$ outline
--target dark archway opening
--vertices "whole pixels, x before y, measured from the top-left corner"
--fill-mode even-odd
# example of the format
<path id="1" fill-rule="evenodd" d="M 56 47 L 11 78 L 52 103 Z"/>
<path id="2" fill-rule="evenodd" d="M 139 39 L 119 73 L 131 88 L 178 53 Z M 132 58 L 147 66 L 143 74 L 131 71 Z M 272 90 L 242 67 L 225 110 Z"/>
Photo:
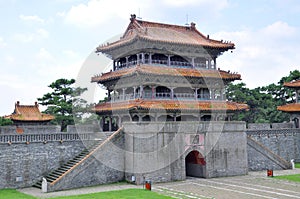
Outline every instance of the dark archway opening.
<path id="1" fill-rule="evenodd" d="M 201 117 L 201 121 L 211 121 L 211 115 L 205 115 Z"/>
<path id="2" fill-rule="evenodd" d="M 294 122 L 295 128 L 299 128 L 299 119 L 295 117 L 293 120 Z"/>
<path id="3" fill-rule="evenodd" d="M 206 164 L 205 159 L 200 152 L 199 152 L 195 150 L 193 151 L 192 151 L 186 156 L 185 160 L 186 176 L 197 177 L 205 177 L 205 166 Z"/>
<path id="4" fill-rule="evenodd" d="M 132 118 L 132 121 L 135 122 L 139 122 L 139 117 L 136 115 L 135 114 Z"/>

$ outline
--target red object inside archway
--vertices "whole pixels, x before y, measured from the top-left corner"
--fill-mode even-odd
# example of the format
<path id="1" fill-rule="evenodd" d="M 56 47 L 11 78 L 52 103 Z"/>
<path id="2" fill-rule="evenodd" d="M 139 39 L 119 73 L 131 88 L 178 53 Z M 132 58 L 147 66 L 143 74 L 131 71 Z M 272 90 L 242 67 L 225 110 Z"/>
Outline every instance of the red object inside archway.
<path id="1" fill-rule="evenodd" d="M 186 157 L 186 163 L 190 163 L 194 164 L 205 165 L 206 163 L 204 158 L 201 153 L 198 153 L 200 152 L 193 150 L 195 151 L 191 151 Z"/>

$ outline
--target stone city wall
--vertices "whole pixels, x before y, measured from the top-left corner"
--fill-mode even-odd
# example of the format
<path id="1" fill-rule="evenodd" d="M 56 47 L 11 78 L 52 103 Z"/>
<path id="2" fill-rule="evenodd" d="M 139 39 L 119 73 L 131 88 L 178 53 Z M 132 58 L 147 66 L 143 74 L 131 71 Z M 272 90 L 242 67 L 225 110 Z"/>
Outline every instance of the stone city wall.
<path id="1" fill-rule="evenodd" d="M 0 171 L 0 189 L 5 188 L 15 188 L 31 186 L 52 170 L 57 168 L 64 163 L 79 154 L 88 145 L 92 144 L 95 137 L 92 132 L 86 132 L 82 134 L 78 134 L 75 128 L 71 127 L 72 131 L 64 132 L 59 132 L 60 127 L 54 126 L 6 126 L 4 127 L 0 127 Z"/>
<path id="2" fill-rule="evenodd" d="M 249 169 L 254 171 L 258 170 L 275 169 L 283 169 L 278 162 L 270 157 L 270 152 L 274 153 L 274 154 L 279 156 L 287 162 L 289 162 L 293 159 L 299 162 L 300 160 L 300 129 L 292 128 L 292 123 L 281 123 L 279 124 L 254 124 L 248 125 L 247 134 L 248 137 L 255 141 L 258 147 L 256 148 L 248 143 L 248 161 Z"/>
<path id="3" fill-rule="evenodd" d="M 249 125 L 247 130 L 244 122 L 195 122 L 190 122 L 140 123 L 124 123 L 124 131 L 108 145 L 101 148 L 98 153 L 89 158 L 68 175 L 69 177 L 62 179 L 54 186 L 50 186 L 49 191 L 121 181 L 120 180 L 134 181 L 139 185 L 146 179 L 156 182 L 163 182 L 177 180 L 182 180 L 186 179 L 185 158 L 190 151 L 196 150 L 205 155 L 205 177 L 209 178 L 214 177 L 238 175 L 245 175 L 250 170 L 260 170 L 270 168 L 277 169 L 276 165 L 265 155 L 258 150 L 247 145 L 247 136 L 266 147 L 273 153 L 289 161 L 293 159 L 300 159 L 300 129 L 288 128 L 290 124 L 254 125 Z M 67 132 L 59 132 L 59 126 L 9 126 L 0 128 L 0 169 L 4 172 L 0 172 L 0 188 L 15 188 L 31 186 L 51 171 L 57 168 L 65 162 L 73 158 L 100 136 L 97 128 L 89 126 L 74 127 L 70 125 Z M 192 137 L 199 139 L 196 143 Z"/>
<path id="4" fill-rule="evenodd" d="M 124 136 L 122 131 L 116 135 L 107 142 L 100 146 L 97 150 L 92 153 L 83 161 L 75 167 L 68 173 L 55 183 L 52 184 L 48 182 L 48 192 L 68 189 L 77 188 L 88 186 L 92 186 L 122 181 L 124 180 L 124 156 L 123 152 L 124 146 Z"/>
<path id="5" fill-rule="evenodd" d="M 290 123 L 270 123 L 272 124 L 268 123 L 250 123 L 247 125 L 247 129 L 250 130 L 260 130 L 277 129 L 287 129 L 294 128 L 294 124 L 289 122 Z"/>
<path id="6" fill-rule="evenodd" d="M 176 123 L 170 122 L 161 123 L 157 122 L 149 124 L 137 123 L 128 123 L 124 124 L 125 128 L 125 148 L 127 152 L 125 156 L 126 174 L 126 180 L 130 181 L 134 179 L 138 185 L 144 177 L 155 182 L 161 182 L 177 180 L 182 180 L 186 179 L 185 160 L 186 155 L 193 150 L 197 150 L 205 156 L 206 166 L 205 178 L 224 176 L 243 175 L 248 173 L 247 160 L 247 156 L 245 126 L 245 122 L 194 122 L 180 122 Z M 200 143 L 193 144 L 189 136 L 196 136 L 201 134 L 204 140 Z"/>

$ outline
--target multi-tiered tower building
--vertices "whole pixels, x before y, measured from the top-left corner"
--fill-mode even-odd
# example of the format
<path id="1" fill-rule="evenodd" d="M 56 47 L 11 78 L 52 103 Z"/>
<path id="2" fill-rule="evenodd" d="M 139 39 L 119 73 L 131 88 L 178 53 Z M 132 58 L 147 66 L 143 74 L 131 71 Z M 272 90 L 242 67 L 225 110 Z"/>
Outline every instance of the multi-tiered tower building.
<path id="1" fill-rule="evenodd" d="M 247 109 L 247 105 L 226 101 L 225 92 L 226 85 L 230 82 L 241 79 L 240 74 L 230 72 L 221 70 L 217 67 L 217 59 L 222 53 L 235 48 L 234 42 L 211 40 L 209 35 L 205 36 L 195 28 L 195 23 L 185 26 L 174 25 L 138 20 L 135 15 L 131 15 L 130 22 L 124 34 L 118 41 L 99 46 L 95 52 L 102 53 L 109 57 L 113 60 L 113 70 L 106 73 L 92 77 L 92 81 L 102 85 L 107 89 L 107 98 L 105 102 L 96 105 L 95 109 L 96 113 L 102 116 L 101 126 L 106 130 L 114 130 L 125 121 L 187 121 L 230 120 L 231 115 L 235 112 Z"/>

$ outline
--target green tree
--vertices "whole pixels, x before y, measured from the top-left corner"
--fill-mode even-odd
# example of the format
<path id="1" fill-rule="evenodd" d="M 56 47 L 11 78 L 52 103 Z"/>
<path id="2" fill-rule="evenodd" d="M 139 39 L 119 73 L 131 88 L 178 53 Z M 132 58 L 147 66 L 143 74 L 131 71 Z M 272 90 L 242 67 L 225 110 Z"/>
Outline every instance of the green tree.
<path id="1" fill-rule="evenodd" d="M 84 88 L 75 88 L 74 86 L 75 80 L 73 79 L 68 80 L 63 78 L 57 80 L 49 85 L 49 86 L 53 91 L 44 95 L 42 98 L 38 98 L 39 104 L 47 106 L 47 108 L 44 112 L 56 116 L 52 123 L 57 124 L 61 126 L 61 131 L 65 131 L 67 126 L 67 125 L 74 124 L 74 118 L 79 117 L 79 110 L 83 112 L 83 110 L 79 109 L 79 105 L 85 102 L 84 100 L 79 97 L 79 96 L 88 89 Z M 76 109 L 78 110 L 77 115 L 73 114 L 73 108 Z M 75 108 L 73 106 L 73 100 L 76 105 Z"/>
<path id="2" fill-rule="evenodd" d="M 285 82 L 291 82 L 291 81 L 300 79 L 300 71 L 298 70 L 293 70 L 295 71 L 291 71 L 289 75 L 281 78 L 279 82 L 276 84 L 271 84 L 265 87 L 263 87 L 263 91 L 264 90 L 271 94 L 276 100 L 279 104 L 280 105 L 288 103 L 295 102 L 295 92 L 293 89 L 289 88 L 283 86 Z"/>
<path id="3" fill-rule="evenodd" d="M 240 103 L 244 103 L 248 104 L 249 108 L 249 111 L 237 113 L 233 119 L 245 121 L 248 123 L 261 122 L 268 122 L 268 118 L 267 117 L 268 111 L 267 107 L 272 106 L 270 100 L 271 96 L 265 93 L 260 93 L 260 88 L 252 89 L 247 88 L 245 83 L 234 84 L 230 83 L 232 84 L 229 84 L 226 91 L 228 100 Z"/>
<path id="4" fill-rule="evenodd" d="M 280 106 L 289 103 L 294 102 L 295 98 L 295 94 L 294 90 L 283 86 L 284 82 L 291 82 L 289 81 L 300 79 L 300 73 L 297 69 L 293 71 L 291 71 L 289 75 L 281 78 L 277 84 L 273 83 L 269 85 L 263 87 L 259 87 L 252 89 L 247 88 L 244 83 L 234 84 L 229 84 L 226 91 L 227 96 L 228 100 L 237 102 L 246 103 L 249 107 L 249 111 L 236 114 L 234 119 L 238 120 L 242 120 L 251 123 L 272 123 L 288 121 L 290 116 L 286 113 L 277 110 L 277 106 Z"/>
<path id="5" fill-rule="evenodd" d="M 272 97 L 274 101 L 274 103 L 273 107 L 275 108 L 270 114 L 271 122 L 279 122 L 288 121 L 289 117 L 288 113 L 280 112 L 282 111 L 277 111 L 277 106 L 280 106 L 289 103 L 294 103 L 296 99 L 295 92 L 295 90 L 284 86 L 285 81 L 286 82 L 291 82 L 291 81 L 300 79 L 300 72 L 299 70 L 290 71 L 290 72 L 288 76 L 283 76 L 277 84 L 271 84 L 262 88 L 263 91 L 269 93 Z"/>
<path id="6" fill-rule="evenodd" d="M 0 126 L 4 126 L 13 124 L 12 120 L 1 117 L 0 118 Z"/>

